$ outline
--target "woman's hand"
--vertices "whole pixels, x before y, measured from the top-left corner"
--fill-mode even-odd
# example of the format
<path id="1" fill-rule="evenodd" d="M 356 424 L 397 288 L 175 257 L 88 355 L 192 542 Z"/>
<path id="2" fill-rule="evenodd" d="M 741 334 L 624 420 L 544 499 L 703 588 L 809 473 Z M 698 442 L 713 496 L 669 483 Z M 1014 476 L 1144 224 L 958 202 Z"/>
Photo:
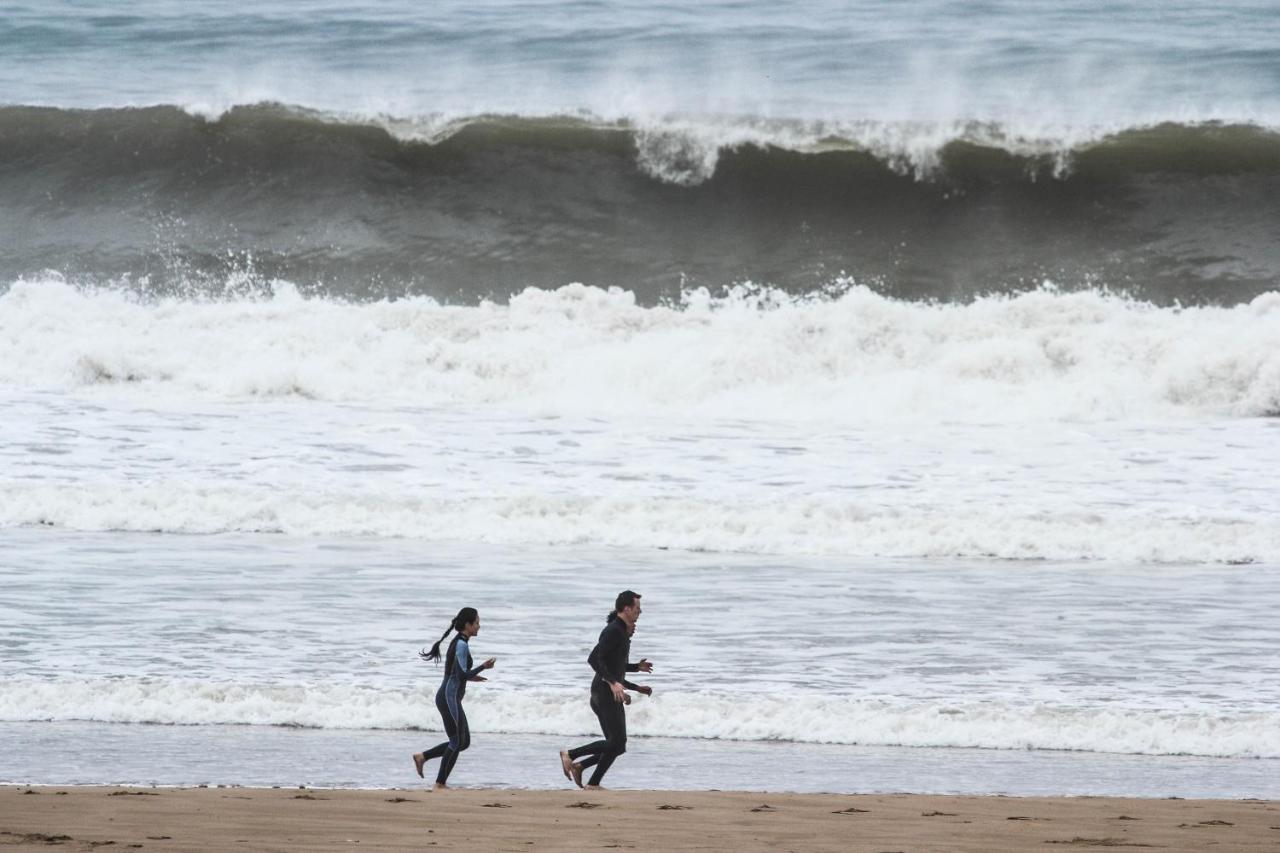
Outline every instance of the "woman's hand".
<path id="1" fill-rule="evenodd" d="M 651 673 L 653 668 L 652 663 L 647 660 L 642 658 L 637 665 L 638 671 L 646 673 Z"/>
<path id="2" fill-rule="evenodd" d="M 491 669 L 495 666 L 496 662 L 496 658 L 491 658 L 484 661 L 483 666 L 486 669 Z"/>
<path id="3" fill-rule="evenodd" d="M 479 675 L 475 675 L 468 680 L 475 682 L 486 682 L 487 678 Z"/>

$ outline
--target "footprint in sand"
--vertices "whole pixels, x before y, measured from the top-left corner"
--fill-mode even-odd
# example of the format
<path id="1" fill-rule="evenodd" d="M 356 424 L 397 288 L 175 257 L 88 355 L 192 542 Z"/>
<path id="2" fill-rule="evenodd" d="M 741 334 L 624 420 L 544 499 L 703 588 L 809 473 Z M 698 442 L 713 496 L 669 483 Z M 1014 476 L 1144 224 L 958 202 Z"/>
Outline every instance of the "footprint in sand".
<path id="1" fill-rule="evenodd" d="M 832 812 L 832 814 L 849 815 L 867 813 L 869 810 L 852 807 L 848 807 L 848 808 Z"/>
<path id="2" fill-rule="evenodd" d="M 754 807 L 749 810 L 752 812 L 769 812 L 776 811 L 775 808 L 767 804 L 761 804 L 760 806 Z"/>
<path id="3" fill-rule="evenodd" d="M 41 833 L 37 833 L 21 834 L 8 831 L 0 831 L 0 836 L 8 836 L 6 837 L 17 839 L 15 843 L 24 844 L 41 843 L 51 845 L 60 845 L 68 841 L 74 840 L 69 836 L 65 835 L 49 835 Z"/>
<path id="4" fill-rule="evenodd" d="M 681 805 L 676 805 L 665 804 L 657 806 L 657 810 L 692 810 L 692 807 Z"/>
<path id="5" fill-rule="evenodd" d="M 567 808 L 573 808 L 592 809 L 600 807 L 601 803 L 595 803 L 584 801 L 566 805 Z"/>
<path id="6" fill-rule="evenodd" d="M 1153 847 L 1154 845 L 1124 841 L 1123 839 L 1107 838 L 1087 838 L 1078 836 L 1068 840 L 1048 840 L 1043 843 L 1050 844 L 1072 846 L 1095 847 L 1105 847 L 1109 848 L 1124 847 L 1146 848 Z"/>

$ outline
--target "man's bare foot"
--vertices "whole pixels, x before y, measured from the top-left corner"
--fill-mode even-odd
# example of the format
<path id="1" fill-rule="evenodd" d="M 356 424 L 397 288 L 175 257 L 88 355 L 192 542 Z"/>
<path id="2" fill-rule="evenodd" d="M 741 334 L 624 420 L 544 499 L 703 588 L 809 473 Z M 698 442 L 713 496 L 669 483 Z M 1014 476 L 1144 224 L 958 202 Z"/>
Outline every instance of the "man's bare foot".
<path id="1" fill-rule="evenodd" d="M 586 790 L 595 791 L 599 791 L 606 790 L 602 786 L 596 785 L 587 785 L 582 787 Z"/>
<path id="2" fill-rule="evenodd" d="M 444 790 L 449 790 L 447 784 L 438 782 L 434 784 L 433 790 L 439 791 Z"/>
<path id="3" fill-rule="evenodd" d="M 417 774 L 421 779 L 423 776 L 423 769 L 426 759 L 422 753 L 416 753 L 412 756 Z"/>
<path id="4" fill-rule="evenodd" d="M 571 769 L 572 761 L 567 750 L 562 750 L 559 754 L 565 778 L 572 780 Z"/>
<path id="5" fill-rule="evenodd" d="M 583 788 L 582 775 L 583 769 L 581 765 L 576 762 L 570 764 L 571 779 L 579 788 Z"/>

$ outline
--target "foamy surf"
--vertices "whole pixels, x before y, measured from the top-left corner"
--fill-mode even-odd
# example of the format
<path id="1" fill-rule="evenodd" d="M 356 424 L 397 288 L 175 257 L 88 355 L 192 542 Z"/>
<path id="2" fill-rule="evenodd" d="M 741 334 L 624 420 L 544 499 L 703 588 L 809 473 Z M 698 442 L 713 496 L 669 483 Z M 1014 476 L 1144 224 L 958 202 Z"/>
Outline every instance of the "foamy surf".
<path id="1" fill-rule="evenodd" d="M 545 412 L 757 418 L 853 424 L 884 421 L 1001 422 L 1207 417 L 1273 417 L 1280 413 L 1280 294 L 1269 293 L 1236 307 L 1165 308 L 1101 292 L 1064 293 L 1048 288 L 1020 295 L 984 297 L 963 305 L 897 300 L 851 284 L 835 297 L 794 297 L 767 288 L 741 289 L 719 299 L 699 290 L 684 293 L 678 305 L 645 307 L 629 292 L 570 284 L 553 291 L 525 290 L 505 305 L 447 306 L 426 298 L 359 303 L 304 297 L 289 283 L 275 283 L 267 297 L 200 300 L 138 298 L 125 289 L 78 289 L 55 279 L 14 282 L 0 300 L 0 380 L 14 387 L 230 401 L 264 398 L 424 406 L 498 404 Z"/>
<path id="2" fill-rule="evenodd" d="M 1076 708 L 1003 702 L 963 703 L 917 703 L 806 693 L 733 695 L 684 691 L 634 701 L 628 712 L 628 729 L 635 736 L 887 746 L 1067 750 L 1150 755 L 1280 758 L 1280 715 L 1266 711 L 1228 715 L 1118 707 Z M 0 721 L 84 721 L 178 725 L 242 725 L 345 729 L 438 729 L 431 689 L 406 691 L 312 684 L 249 684 L 150 679 L 11 681 L 0 684 Z M 595 722 L 580 691 L 523 690 L 468 696 L 468 715 L 473 732 L 586 736 L 595 733 Z"/>
<path id="3" fill-rule="evenodd" d="M 800 494 L 772 499 L 627 493 L 644 475 L 618 485 L 619 494 L 560 496 L 531 492 L 492 497 L 452 498 L 433 495 L 438 488 L 346 491 L 304 484 L 194 485 L 175 475 L 143 484 L 86 481 L 72 485 L 0 484 L 0 527 L 42 526 L 79 531 L 158 532 L 180 534 L 261 533 L 294 536 L 394 537 L 441 543 L 468 542 L 504 545 L 611 547 L 788 556 L 828 556 L 900 558 L 992 558 L 1008 560 L 1074 560 L 1164 564 L 1211 563 L 1280 563 L 1280 522 L 1267 510 L 1217 512 L 1186 504 L 1113 508 L 1034 505 L 1032 483 L 1013 506 L 987 496 L 982 488 L 934 490 L 929 504 L 896 502 L 871 490 L 865 498 Z M 989 501 L 987 506 L 965 506 L 967 500 Z M 459 484 L 468 491 L 478 484 Z"/>

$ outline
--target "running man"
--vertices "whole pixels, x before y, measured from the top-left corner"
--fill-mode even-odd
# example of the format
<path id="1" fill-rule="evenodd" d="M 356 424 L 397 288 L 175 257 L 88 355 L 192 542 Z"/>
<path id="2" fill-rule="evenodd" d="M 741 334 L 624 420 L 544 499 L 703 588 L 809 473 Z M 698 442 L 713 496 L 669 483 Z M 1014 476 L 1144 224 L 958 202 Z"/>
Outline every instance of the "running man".
<path id="1" fill-rule="evenodd" d="M 599 719 L 604 738 L 577 748 L 560 752 L 562 768 L 566 777 L 583 788 L 582 775 L 587 768 L 595 768 L 585 788 L 599 791 L 602 779 L 616 758 L 625 752 L 627 737 L 624 705 L 630 703 L 629 689 L 647 696 L 653 694 L 650 687 L 633 684 L 624 678 L 626 672 L 652 672 L 652 664 L 644 658 L 637 663 L 629 663 L 630 638 L 641 613 L 640 594 L 627 590 L 617 595 L 614 611 L 608 614 L 607 623 L 587 661 L 596 673 L 591 684 L 591 707 Z"/>
<path id="2" fill-rule="evenodd" d="M 459 611 L 441 637 L 428 652 L 419 652 L 425 660 L 438 662 L 441 658 L 440 646 L 451 631 L 458 631 L 445 654 L 445 672 L 435 700 L 449 739 L 431 749 L 412 755 L 417 776 L 423 777 L 423 767 L 427 761 L 437 758 L 441 759 L 436 778 L 435 790 L 447 789 L 447 781 L 460 752 L 470 747 L 469 727 L 462 705 L 468 681 L 486 681 L 481 672 L 494 666 L 495 659 L 491 658 L 474 667 L 469 648 L 469 639 L 477 635 L 480 629 L 479 613 L 473 608 L 467 607 Z"/>

